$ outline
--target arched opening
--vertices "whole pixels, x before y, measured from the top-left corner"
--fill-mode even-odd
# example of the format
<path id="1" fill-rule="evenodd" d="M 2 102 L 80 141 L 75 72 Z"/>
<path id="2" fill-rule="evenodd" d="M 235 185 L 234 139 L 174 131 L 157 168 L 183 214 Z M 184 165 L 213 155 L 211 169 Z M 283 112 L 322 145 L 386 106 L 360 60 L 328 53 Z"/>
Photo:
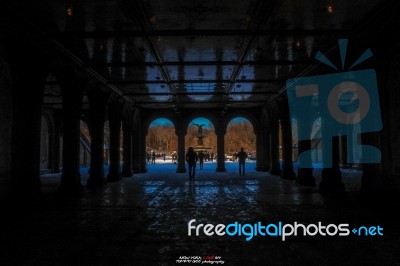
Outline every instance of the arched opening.
<path id="1" fill-rule="evenodd" d="M 146 137 L 146 160 L 148 164 L 148 171 L 152 172 L 156 170 L 165 171 L 163 170 L 173 171 L 177 168 L 173 166 L 177 164 L 178 141 L 175 130 L 175 126 L 169 119 L 165 118 L 158 118 L 153 120 L 150 124 L 148 129 L 148 133 Z"/>
<path id="2" fill-rule="evenodd" d="M 189 125 L 188 123 L 187 133 L 185 137 L 185 142 L 186 152 L 189 147 L 193 147 L 199 158 L 199 169 L 204 170 L 215 171 L 215 166 L 216 165 L 212 166 L 216 159 L 217 141 L 217 137 L 215 133 L 215 129 L 213 123 L 209 119 L 202 117 L 197 117 L 190 121 Z"/>
<path id="3" fill-rule="evenodd" d="M 247 167 L 246 171 L 255 171 L 256 153 L 256 137 L 252 123 L 246 118 L 242 117 L 235 117 L 228 123 L 224 139 L 225 145 L 225 158 L 227 171 L 237 171 L 235 162 L 239 161 L 238 160 L 237 153 L 241 151 L 241 147 L 247 154 L 246 163 L 253 164 L 255 166 Z"/>

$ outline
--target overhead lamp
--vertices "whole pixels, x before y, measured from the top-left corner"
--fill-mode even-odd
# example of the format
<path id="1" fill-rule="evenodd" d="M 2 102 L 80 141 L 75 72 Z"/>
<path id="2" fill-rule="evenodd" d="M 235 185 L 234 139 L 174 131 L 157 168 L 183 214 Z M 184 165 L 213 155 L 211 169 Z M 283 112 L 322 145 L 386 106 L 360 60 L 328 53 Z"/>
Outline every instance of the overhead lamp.
<path id="1" fill-rule="evenodd" d="M 70 7 L 67 7 L 66 12 L 67 16 L 70 16 L 70 18 L 73 14 L 73 9 L 70 5 Z"/>
<path id="2" fill-rule="evenodd" d="M 333 4 L 328 4 L 326 8 L 326 12 L 329 14 L 333 13 L 334 12 L 334 8 Z"/>

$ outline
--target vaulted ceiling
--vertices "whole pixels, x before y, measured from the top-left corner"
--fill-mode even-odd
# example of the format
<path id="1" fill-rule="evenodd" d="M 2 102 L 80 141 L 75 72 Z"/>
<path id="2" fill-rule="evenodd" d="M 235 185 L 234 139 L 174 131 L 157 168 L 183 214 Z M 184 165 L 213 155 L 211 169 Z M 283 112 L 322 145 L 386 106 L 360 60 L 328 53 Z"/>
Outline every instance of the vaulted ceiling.
<path id="1" fill-rule="evenodd" d="M 23 0 L 11 4 L 14 9 L 36 26 L 61 49 L 79 62 L 95 77 L 102 80 L 107 86 L 132 103 L 143 108 L 171 109 L 178 112 L 189 108 L 227 110 L 234 108 L 252 108 L 264 105 L 283 90 L 286 80 L 305 73 L 315 63 L 314 56 L 318 50 L 325 52 L 337 44 L 337 39 L 350 37 L 355 33 L 389 1 L 379 0 L 308 0 L 161 0 L 62 0 L 32 1 Z M 49 79 L 43 103 L 57 108 L 58 81 Z"/>

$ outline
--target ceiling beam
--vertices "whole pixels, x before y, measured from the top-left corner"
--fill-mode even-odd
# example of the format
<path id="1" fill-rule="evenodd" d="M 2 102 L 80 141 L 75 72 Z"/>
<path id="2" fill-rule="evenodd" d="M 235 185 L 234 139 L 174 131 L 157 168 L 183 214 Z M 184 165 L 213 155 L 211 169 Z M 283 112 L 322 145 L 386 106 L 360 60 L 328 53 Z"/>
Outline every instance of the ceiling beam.
<path id="1" fill-rule="evenodd" d="M 288 65 L 307 65 L 311 64 L 315 61 L 310 59 L 308 60 L 265 60 L 249 61 L 245 61 L 242 63 L 236 61 L 178 61 L 170 62 L 166 61 L 162 62 L 162 65 L 167 66 L 221 66 L 234 66 L 238 65 L 257 66 L 265 66 Z M 159 65 L 155 62 L 114 62 L 106 63 L 94 62 L 90 62 L 86 65 L 93 67 L 155 67 Z"/>
<path id="2" fill-rule="evenodd" d="M 177 92 L 176 95 L 181 96 L 199 96 L 204 95 L 208 96 L 208 95 L 212 96 L 219 95 L 223 95 L 223 92 Z M 252 91 L 248 92 L 231 92 L 230 96 L 231 95 L 267 95 L 276 94 L 279 92 L 271 91 Z M 153 92 L 155 93 L 145 92 L 133 92 L 131 93 L 127 93 L 124 95 L 131 96 L 171 96 L 171 94 L 167 93 L 161 93 Z"/>
<path id="3" fill-rule="evenodd" d="M 138 25 L 140 29 L 143 33 L 147 34 L 153 30 L 151 25 L 148 20 L 148 17 L 144 8 L 141 1 L 133 1 L 133 2 L 126 0 L 122 0 L 122 6 L 123 10 L 128 10 L 128 15 L 131 19 L 134 22 Z M 176 91 L 175 92 L 175 88 L 171 83 L 171 78 L 167 69 L 163 65 L 163 60 L 157 47 L 154 42 L 153 38 L 145 35 L 145 40 L 150 50 L 150 52 L 164 80 L 168 85 L 171 94 L 175 95 Z M 174 98 L 178 108 L 181 107 L 180 100 L 178 96 L 174 96 Z"/>
<path id="4" fill-rule="evenodd" d="M 218 108 L 225 109 L 226 105 L 229 100 L 229 94 L 234 87 L 234 83 L 235 83 L 241 71 L 243 64 L 247 58 L 250 51 L 256 39 L 257 35 L 251 35 L 244 40 L 244 44 L 238 58 L 238 65 L 235 66 L 231 74 L 230 81 L 225 88 L 225 94 L 221 98 Z M 252 31 L 256 31 L 260 30 L 263 26 L 269 19 L 278 1 L 278 0 L 269 1 L 259 0 L 256 5 L 255 12 L 251 17 L 253 17 L 249 24 L 247 30 Z"/>
<path id="5" fill-rule="evenodd" d="M 49 35 L 54 38 L 68 38 L 73 37 L 84 38 L 103 39 L 119 37 L 127 37 L 125 38 L 134 37 L 191 37 L 189 38 L 198 37 L 219 36 L 224 37 L 231 36 L 235 37 L 236 36 L 246 37 L 253 36 L 295 36 L 299 37 L 314 36 L 324 36 L 328 35 L 337 36 L 349 36 L 355 33 L 353 30 L 334 29 L 315 29 L 311 30 L 301 29 L 285 29 L 249 30 L 229 30 L 231 29 L 223 30 L 197 30 L 193 29 L 175 30 L 150 30 L 145 32 L 140 30 L 132 30 L 120 31 L 116 30 L 112 31 L 103 31 L 99 30 L 93 31 L 79 31 L 57 32 L 50 32 Z"/>

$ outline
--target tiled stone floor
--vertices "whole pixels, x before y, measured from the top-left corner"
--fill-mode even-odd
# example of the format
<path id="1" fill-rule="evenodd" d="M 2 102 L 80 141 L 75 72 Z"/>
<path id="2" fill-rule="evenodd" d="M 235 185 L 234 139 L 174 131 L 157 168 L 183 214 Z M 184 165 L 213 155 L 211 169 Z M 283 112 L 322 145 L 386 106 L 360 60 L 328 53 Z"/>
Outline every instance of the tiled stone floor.
<path id="1" fill-rule="evenodd" d="M 158 172 L 138 174 L 115 183 L 109 183 L 104 189 L 86 190 L 82 198 L 60 198 L 56 192 L 59 176 L 50 175 L 43 177 L 43 195 L 40 200 L 4 207 L 1 219 L 1 250 L 0 265 L 174 265 L 179 256 L 220 256 L 226 265 L 400 265 L 399 218 L 394 218 L 395 209 L 380 208 L 362 204 L 357 201 L 356 192 L 359 188 L 359 172 L 352 170 L 343 173 L 349 197 L 339 202 L 333 199 L 328 201 L 318 194 L 317 189 L 298 186 L 294 181 L 288 181 L 263 173 L 253 172 L 241 177 L 236 173 L 199 172 L 194 182 L 189 182 L 186 174 L 177 174 Z M 352 235 L 348 237 L 292 237 L 283 242 L 277 237 L 256 237 L 250 241 L 245 241 L 244 237 L 188 237 L 187 232 L 187 222 L 195 218 L 198 223 L 227 224 L 236 221 L 243 223 L 263 222 L 304 223 L 348 223 L 352 225 L 380 225 L 384 227 L 384 237 L 361 237 Z"/>

